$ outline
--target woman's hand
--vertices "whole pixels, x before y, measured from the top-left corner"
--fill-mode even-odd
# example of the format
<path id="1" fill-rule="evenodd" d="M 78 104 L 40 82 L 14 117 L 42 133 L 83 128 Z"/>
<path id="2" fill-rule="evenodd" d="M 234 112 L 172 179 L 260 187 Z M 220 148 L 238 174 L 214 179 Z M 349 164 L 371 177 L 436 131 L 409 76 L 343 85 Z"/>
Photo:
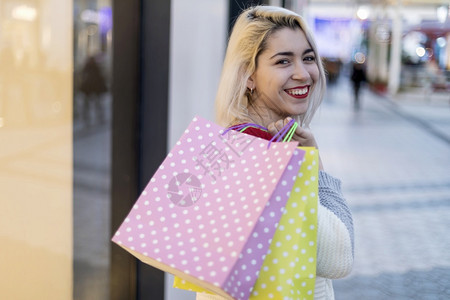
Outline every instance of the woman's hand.
<path id="1" fill-rule="evenodd" d="M 298 126 L 295 131 L 292 137 L 292 140 L 299 142 L 299 146 L 311 147 L 315 147 L 318 148 L 318 146 L 313 134 L 312 133 L 309 129 L 301 128 L 303 127 Z M 277 121 L 269 124 L 267 128 L 268 128 L 268 132 L 273 136 L 277 134 L 284 126 L 288 124 L 291 119 L 289 116 L 288 118 L 280 120 Z"/>
<path id="2" fill-rule="evenodd" d="M 318 146 L 313 134 L 312 134 L 311 130 L 307 129 L 297 126 L 297 127 L 292 137 L 292 140 L 299 142 L 299 146 L 309 147 L 313 147 L 318 148 Z M 269 133 L 273 136 L 277 134 L 285 125 L 287 125 L 292 118 L 288 117 L 288 118 L 277 121 L 269 124 L 267 128 Z M 323 171 L 323 166 L 319 153 L 319 169 Z"/>

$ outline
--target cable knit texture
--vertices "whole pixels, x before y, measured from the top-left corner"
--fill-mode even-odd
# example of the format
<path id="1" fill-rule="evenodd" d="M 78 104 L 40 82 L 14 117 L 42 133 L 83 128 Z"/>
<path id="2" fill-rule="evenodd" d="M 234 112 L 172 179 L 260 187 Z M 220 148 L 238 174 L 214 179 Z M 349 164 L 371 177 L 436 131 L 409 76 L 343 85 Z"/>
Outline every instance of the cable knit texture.
<path id="1" fill-rule="evenodd" d="M 341 182 L 337 179 L 328 174 L 324 171 L 319 171 L 319 194 L 320 204 L 336 215 L 340 220 L 346 226 L 351 239 L 353 249 L 354 238 L 353 227 L 352 215 L 342 194 L 341 189 Z"/>
<path id="2" fill-rule="evenodd" d="M 353 224 L 351 213 L 343 196 L 341 190 L 341 181 L 335 178 L 323 171 L 319 171 L 319 205 L 318 210 L 317 275 L 316 279 L 314 299 L 327 300 L 334 300 L 334 293 L 331 279 L 341 278 L 346 276 L 351 272 L 353 264 L 354 243 Z"/>

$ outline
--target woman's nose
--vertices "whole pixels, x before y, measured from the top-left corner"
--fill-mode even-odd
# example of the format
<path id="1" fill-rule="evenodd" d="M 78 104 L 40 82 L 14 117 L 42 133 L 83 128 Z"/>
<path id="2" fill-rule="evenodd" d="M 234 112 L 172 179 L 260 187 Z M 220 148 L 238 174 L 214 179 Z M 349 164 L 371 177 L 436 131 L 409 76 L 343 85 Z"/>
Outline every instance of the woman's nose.
<path id="1" fill-rule="evenodd" d="M 303 81 L 304 80 L 309 79 L 310 75 L 307 69 L 303 63 L 300 62 L 295 64 L 295 67 L 293 72 L 292 77 L 294 80 L 299 80 Z"/>

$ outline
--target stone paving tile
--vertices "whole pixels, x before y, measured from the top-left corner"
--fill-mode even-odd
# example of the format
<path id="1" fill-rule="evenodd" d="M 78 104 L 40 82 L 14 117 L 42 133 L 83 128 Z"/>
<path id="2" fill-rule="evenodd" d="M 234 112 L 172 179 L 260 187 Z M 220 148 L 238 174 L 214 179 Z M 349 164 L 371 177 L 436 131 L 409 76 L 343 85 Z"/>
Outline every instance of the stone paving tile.
<path id="1" fill-rule="evenodd" d="M 450 228 L 450 207 L 437 211 L 433 208 L 419 210 L 412 208 L 395 210 L 359 212 L 354 213 L 355 239 L 355 264 L 351 277 L 360 275 L 377 274 L 381 272 L 405 272 L 411 270 L 425 269 L 431 267 L 450 267 L 450 240 L 448 236 L 448 228 Z"/>
<path id="2" fill-rule="evenodd" d="M 444 268 L 433 268 L 421 271 L 410 271 L 403 273 L 384 273 L 372 276 L 359 276 L 347 281 L 343 280 L 338 280 L 334 281 L 334 287 L 337 293 L 336 300 L 358 299 L 365 300 L 393 299 L 398 300 L 446 300 L 450 299 L 450 268 Z"/>

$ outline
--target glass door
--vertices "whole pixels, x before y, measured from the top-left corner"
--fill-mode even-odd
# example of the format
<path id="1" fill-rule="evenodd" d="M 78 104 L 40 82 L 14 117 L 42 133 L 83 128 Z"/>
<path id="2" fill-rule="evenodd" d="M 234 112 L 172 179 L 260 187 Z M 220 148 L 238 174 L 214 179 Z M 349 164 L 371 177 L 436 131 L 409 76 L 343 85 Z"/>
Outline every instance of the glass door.
<path id="1" fill-rule="evenodd" d="M 99 0 L 74 0 L 74 32 L 73 45 L 74 77 L 73 112 L 73 229 L 74 238 L 73 243 L 73 282 L 74 288 L 72 297 L 76 300 L 95 299 L 104 300 L 109 299 L 110 244 L 111 174 L 111 145 L 112 117 L 111 110 L 112 104 L 111 87 L 112 65 L 112 14 L 111 1 Z"/>

